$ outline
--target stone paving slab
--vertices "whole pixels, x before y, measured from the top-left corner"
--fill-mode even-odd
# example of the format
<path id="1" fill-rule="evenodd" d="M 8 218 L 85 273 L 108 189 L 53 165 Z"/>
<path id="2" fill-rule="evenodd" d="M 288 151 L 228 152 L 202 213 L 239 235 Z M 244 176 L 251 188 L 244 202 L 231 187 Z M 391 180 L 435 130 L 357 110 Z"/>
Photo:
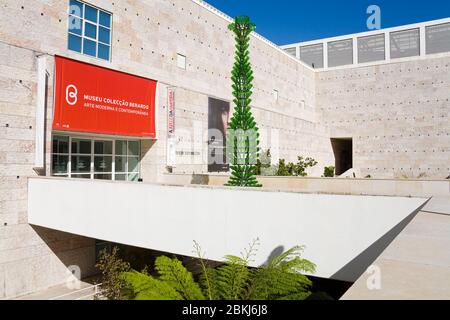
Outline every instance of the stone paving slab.
<path id="1" fill-rule="evenodd" d="M 373 272 L 363 274 L 341 299 L 348 300 L 450 300 L 450 197 L 446 198 L 433 198 L 388 247 L 372 265 L 378 267 L 380 277 L 376 278 Z M 380 287 L 374 289 L 373 285 L 377 284 L 376 279 L 380 279 Z M 368 288 L 372 285 L 372 291 Z"/>

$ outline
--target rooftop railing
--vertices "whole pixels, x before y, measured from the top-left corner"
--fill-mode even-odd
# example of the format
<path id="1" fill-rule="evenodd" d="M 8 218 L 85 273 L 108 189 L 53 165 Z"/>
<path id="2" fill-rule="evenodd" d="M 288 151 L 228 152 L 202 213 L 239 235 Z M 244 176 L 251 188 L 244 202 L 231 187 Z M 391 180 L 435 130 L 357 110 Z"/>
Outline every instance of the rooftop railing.
<path id="1" fill-rule="evenodd" d="M 285 51 L 315 69 L 323 69 L 387 63 L 403 59 L 423 58 L 432 55 L 450 53 L 450 18 L 386 29 L 348 35 L 282 46 Z"/>

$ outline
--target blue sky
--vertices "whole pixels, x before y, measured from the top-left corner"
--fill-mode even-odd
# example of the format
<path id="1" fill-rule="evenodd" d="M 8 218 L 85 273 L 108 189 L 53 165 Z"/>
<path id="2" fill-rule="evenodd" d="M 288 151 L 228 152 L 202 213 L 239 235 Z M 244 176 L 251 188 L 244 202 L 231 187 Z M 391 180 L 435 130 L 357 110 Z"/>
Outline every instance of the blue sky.
<path id="1" fill-rule="evenodd" d="M 352 33 L 367 31 L 366 23 L 368 16 L 366 12 L 369 5 L 378 5 L 381 10 L 381 27 L 385 28 L 419 22 L 450 17 L 450 0 L 444 0 L 306 0 L 205 0 L 210 4 L 233 17 L 242 14 L 250 16 L 257 26 L 257 32 L 274 42 L 280 45 Z"/>

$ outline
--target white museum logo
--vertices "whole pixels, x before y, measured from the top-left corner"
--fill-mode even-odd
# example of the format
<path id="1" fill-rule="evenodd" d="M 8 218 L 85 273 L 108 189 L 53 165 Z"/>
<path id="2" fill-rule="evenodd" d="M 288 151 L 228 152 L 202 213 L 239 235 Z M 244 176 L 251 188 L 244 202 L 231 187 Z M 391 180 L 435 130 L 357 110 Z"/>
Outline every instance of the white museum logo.
<path id="1" fill-rule="evenodd" d="M 78 89 L 73 85 L 68 85 L 66 88 L 66 102 L 70 105 L 72 106 L 76 104 L 78 100 Z"/>

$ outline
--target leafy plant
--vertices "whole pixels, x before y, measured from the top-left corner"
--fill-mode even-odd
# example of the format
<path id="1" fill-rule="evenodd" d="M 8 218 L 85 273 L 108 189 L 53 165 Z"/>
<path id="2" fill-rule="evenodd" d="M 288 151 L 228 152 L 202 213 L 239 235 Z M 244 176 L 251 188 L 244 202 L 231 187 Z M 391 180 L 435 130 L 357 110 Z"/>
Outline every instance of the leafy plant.
<path id="1" fill-rule="evenodd" d="M 262 152 L 260 159 L 257 160 L 256 169 L 256 175 L 275 175 L 269 173 L 274 171 L 270 169 L 274 168 L 271 164 L 271 153 L 270 149 L 266 150 L 267 151 Z"/>
<path id="2" fill-rule="evenodd" d="M 122 297 L 122 291 L 125 286 L 125 282 L 121 275 L 122 273 L 130 270 L 130 264 L 120 259 L 119 254 L 119 249 L 115 246 L 109 254 L 106 249 L 100 252 L 99 261 L 95 266 L 102 272 L 102 283 L 101 287 L 102 295 L 107 298 L 113 300 L 120 300 Z"/>
<path id="3" fill-rule="evenodd" d="M 236 49 L 235 56 L 235 62 L 231 73 L 233 101 L 235 105 L 234 111 L 227 133 L 227 156 L 230 162 L 231 176 L 226 186 L 255 187 L 261 187 L 256 178 L 256 166 L 259 150 L 259 137 L 258 128 L 250 107 L 251 103 L 253 72 L 251 67 L 249 51 L 250 33 L 255 30 L 255 25 L 251 23 L 249 17 L 243 16 L 238 16 L 233 23 L 229 25 L 229 29 L 235 34 Z"/>
<path id="4" fill-rule="evenodd" d="M 250 246 L 240 257 L 230 255 L 225 257 L 225 263 L 217 268 L 208 267 L 199 245 L 195 242 L 195 247 L 201 265 L 202 273 L 197 283 L 189 271 L 175 258 L 161 257 L 157 258 L 155 265 L 160 277 L 155 277 L 135 271 L 124 272 L 121 277 L 126 283 L 122 295 L 128 299 L 146 300 L 251 300 L 306 299 L 310 294 L 311 281 L 301 272 L 314 272 L 316 265 L 300 257 L 303 247 L 299 246 L 293 248 L 272 259 L 265 265 L 258 268 L 249 268 L 249 264 L 255 253 L 255 249 L 258 244 L 257 239 Z"/>
<path id="5" fill-rule="evenodd" d="M 317 165 L 317 161 L 312 158 L 308 157 L 305 158 L 299 155 L 297 163 L 288 162 L 287 165 L 285 159 L 279 159 L 278 170 L 276 174 L 278 176 L 301 176 L 303 177 L 308 176 L 306 170 Z"/>
<path id="6" fill-rule="evenodd" d="M 335 167 L 333 166 L 329 166 L 324 168 L 324 175 L 322 176 L 327 177 L 334 177 L 335 175 Z"/>
<path id="7" fill-rule="evenodd" d="M 287 164 L 285 159 L 280 159 L 277 165 L 271 165 L 272 157 L 270 149 L 262 153 L 261 160 L 258 159 L 256 167 L 256 171 L 257 175 L 270 176 L 307 176 L 307 169 L 315 166 L 318 162 L 309 156 L 305 158 L 301 156 L 297 156 L 297 163 L 288 162 Z M 334 167 L 328 167 L 324 170 L 330 170 L 332 178 L 334 175 Z"/>

